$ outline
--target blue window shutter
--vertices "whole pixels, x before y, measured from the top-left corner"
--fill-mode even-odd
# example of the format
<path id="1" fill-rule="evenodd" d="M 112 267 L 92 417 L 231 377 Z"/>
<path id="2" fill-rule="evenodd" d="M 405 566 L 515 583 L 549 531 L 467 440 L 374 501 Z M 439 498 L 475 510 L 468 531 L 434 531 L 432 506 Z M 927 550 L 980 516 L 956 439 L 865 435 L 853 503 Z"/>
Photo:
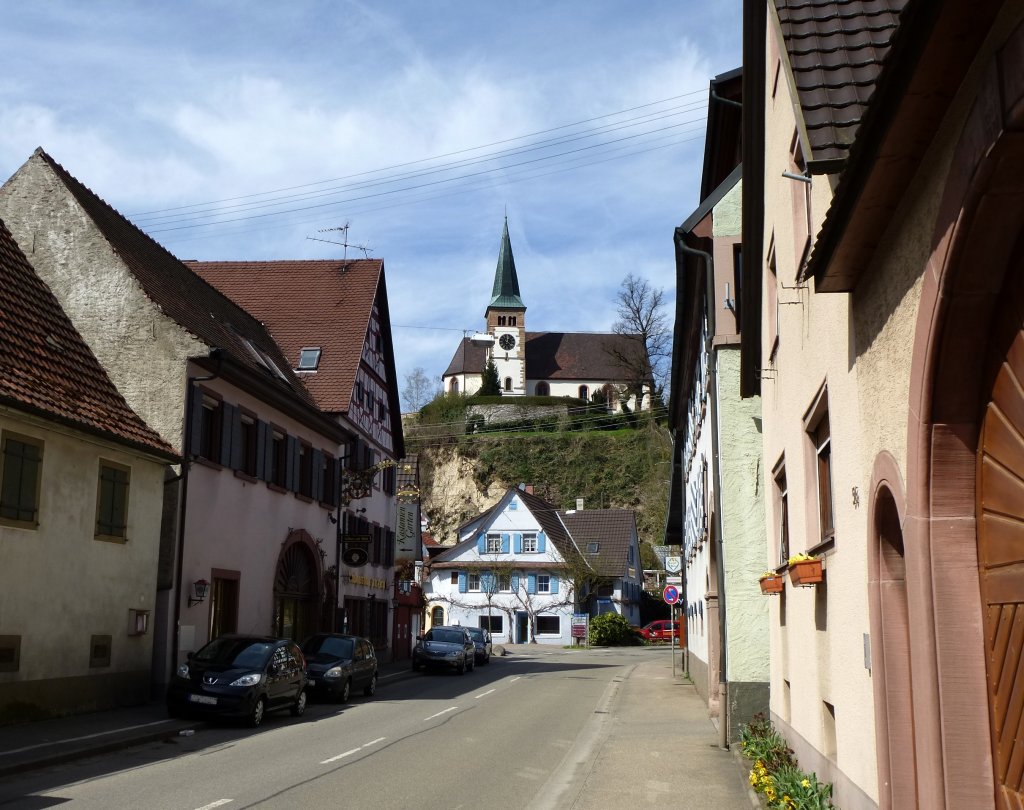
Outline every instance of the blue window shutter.
<path id="1" fill-rule="evenodd" d="M 535 573 L 531 573 L 527 575 L 527 594 L 536 594 L 536 579 L 537 577 Z"/>
<path id="2" fill-rule="evenodd" d="M 481 589 L 486 593 L 492 593 L 494 590 L 494 575 L 489 573 L 481 575 Z"/>
<path id="3" fill-rule="evenodd" d="M 518 574 L 513 574 L 510 578 L 510 589 L 514 592 L 518 592 L 519 586 L 519 578 Z"/>
<path id="4" fill-rule="evenodd" d="M 272 451 L 273 435 L 272 427 L 267 422 L 257 421 L 257 461 L 258 477 L 265 481 L 273 481 Z"/>
<path id="5" fill-rule="evenodd" d="M 324 482 L 323 477 L 323 461 L 324 455 L 322 451 L 315 449 L 312 452 L 311 470 L 312 472 L 312 496 L 314 500 L 321 501 L 325 500 L 323 489 Z"/>
<path id="6" fill-rule="evenodd" d="M 518 554 L 522 554 L 522 535 L 518 533 L 513 535 L 514 547 L 514 553 Z"/>
<path id="7" fill-rule="evenodd" d="M 549 579 L 550 585 L 550 593 L 557 594 L 559 588 L 559 584 L 557 576 L 551 575 Z"/>
<path id="8" fill-rule="evenodd" d="M 544 553 L 546 549 L 546 534 L 542 531 L 538 533 L 537 549 L 539 553 Z"/>
<path id="9" fill-rule="evenodd" d="M 486 552 L 486 535 L 482 532 L 478 537 L 478 553 L 483 554 Z"/>
<path id="10" fill-rule="evenodd" d="M 232 459 L 233 415 L 238 412 L 237 407 L 222 401 L 219 418 L 221 422 L 220 427 L 220 447 L 214 450 L 219 456 L 216 460 L 222 467 L 231 468 Z"/>
<path id="11" fill-rule="evenodd" d="M 502 533 L 500 537 L 501 537 L 501 552 L 507 554 L 509 551 L 509 544 L 510 538 L 508 533 Z"/>
<path id="12" fill-rule="evenodd" d="M 467 573 L 463 571 L 460 571 L 458 576 L 459 592 L 462 593 L 467 593 Z"/>

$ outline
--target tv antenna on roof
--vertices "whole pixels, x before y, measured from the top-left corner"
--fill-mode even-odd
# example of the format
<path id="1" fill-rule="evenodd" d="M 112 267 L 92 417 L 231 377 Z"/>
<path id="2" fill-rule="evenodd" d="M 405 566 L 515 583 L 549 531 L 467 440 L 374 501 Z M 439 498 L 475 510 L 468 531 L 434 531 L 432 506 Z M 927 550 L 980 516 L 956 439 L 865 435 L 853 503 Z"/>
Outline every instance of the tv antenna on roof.
<path id="1" fill-rule="evenodd" d="M 350 222 L 346 221 L 344 225 L 338 227 L 319 229 L 317 233 L 341 232 L 343 241 L 339 242 L 331 240 L 308 236 L 307 239 L 315 241 L 319 241 L 344 247 L 344 253 L 343 260 L 347 261 L 347 249 L 350 247 L 363 251 L 364 258 L 368 258 L 371 247 L 362 245 L 351 244 L 347 241 Z"/>

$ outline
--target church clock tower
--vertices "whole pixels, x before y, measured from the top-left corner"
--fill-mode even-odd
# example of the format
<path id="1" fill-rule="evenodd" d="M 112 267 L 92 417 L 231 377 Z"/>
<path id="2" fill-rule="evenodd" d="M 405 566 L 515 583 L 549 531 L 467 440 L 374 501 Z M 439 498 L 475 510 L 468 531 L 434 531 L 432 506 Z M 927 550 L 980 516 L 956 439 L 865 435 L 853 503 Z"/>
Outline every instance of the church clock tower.
<path id="1" fill-rule="evenodd" d="M 491 299 L 485 313 L 488 333 L 494 336 L 495 341 L 490 350 L 490 356 L 495 362 L 503 395 L 524 395 L 526 391 L 525 344 L 525 305 L 521 299 L 506 218 L 501 243 Z"/>

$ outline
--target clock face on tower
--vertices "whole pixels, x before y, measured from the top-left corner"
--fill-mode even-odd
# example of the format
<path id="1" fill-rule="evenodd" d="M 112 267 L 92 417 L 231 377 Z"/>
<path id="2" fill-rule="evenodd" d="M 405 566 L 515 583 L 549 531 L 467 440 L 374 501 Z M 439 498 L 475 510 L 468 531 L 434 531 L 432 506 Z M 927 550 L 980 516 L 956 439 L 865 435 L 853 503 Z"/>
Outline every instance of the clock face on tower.
<path id="1" fill-rule="evenodd" d="M 503 334 L 498 341 L 500 347 L 506 351 L 509 351 L 514 348 L 516 344 L 516 340 L 514 336 L 510 334 Z"/>

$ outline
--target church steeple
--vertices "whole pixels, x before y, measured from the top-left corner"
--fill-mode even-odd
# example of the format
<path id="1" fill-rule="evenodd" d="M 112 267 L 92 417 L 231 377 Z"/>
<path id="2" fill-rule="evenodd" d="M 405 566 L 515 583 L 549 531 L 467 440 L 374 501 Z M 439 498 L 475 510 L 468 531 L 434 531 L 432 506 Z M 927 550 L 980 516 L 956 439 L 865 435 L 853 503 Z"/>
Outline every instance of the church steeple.
<path id="1" fill-rule="evenodd" d="M 526 307 L 521 298 L 512 250 L 509 235 L 506 216 L 491 298 L 488 308 L 512 309 L 525 311 Z"/>

